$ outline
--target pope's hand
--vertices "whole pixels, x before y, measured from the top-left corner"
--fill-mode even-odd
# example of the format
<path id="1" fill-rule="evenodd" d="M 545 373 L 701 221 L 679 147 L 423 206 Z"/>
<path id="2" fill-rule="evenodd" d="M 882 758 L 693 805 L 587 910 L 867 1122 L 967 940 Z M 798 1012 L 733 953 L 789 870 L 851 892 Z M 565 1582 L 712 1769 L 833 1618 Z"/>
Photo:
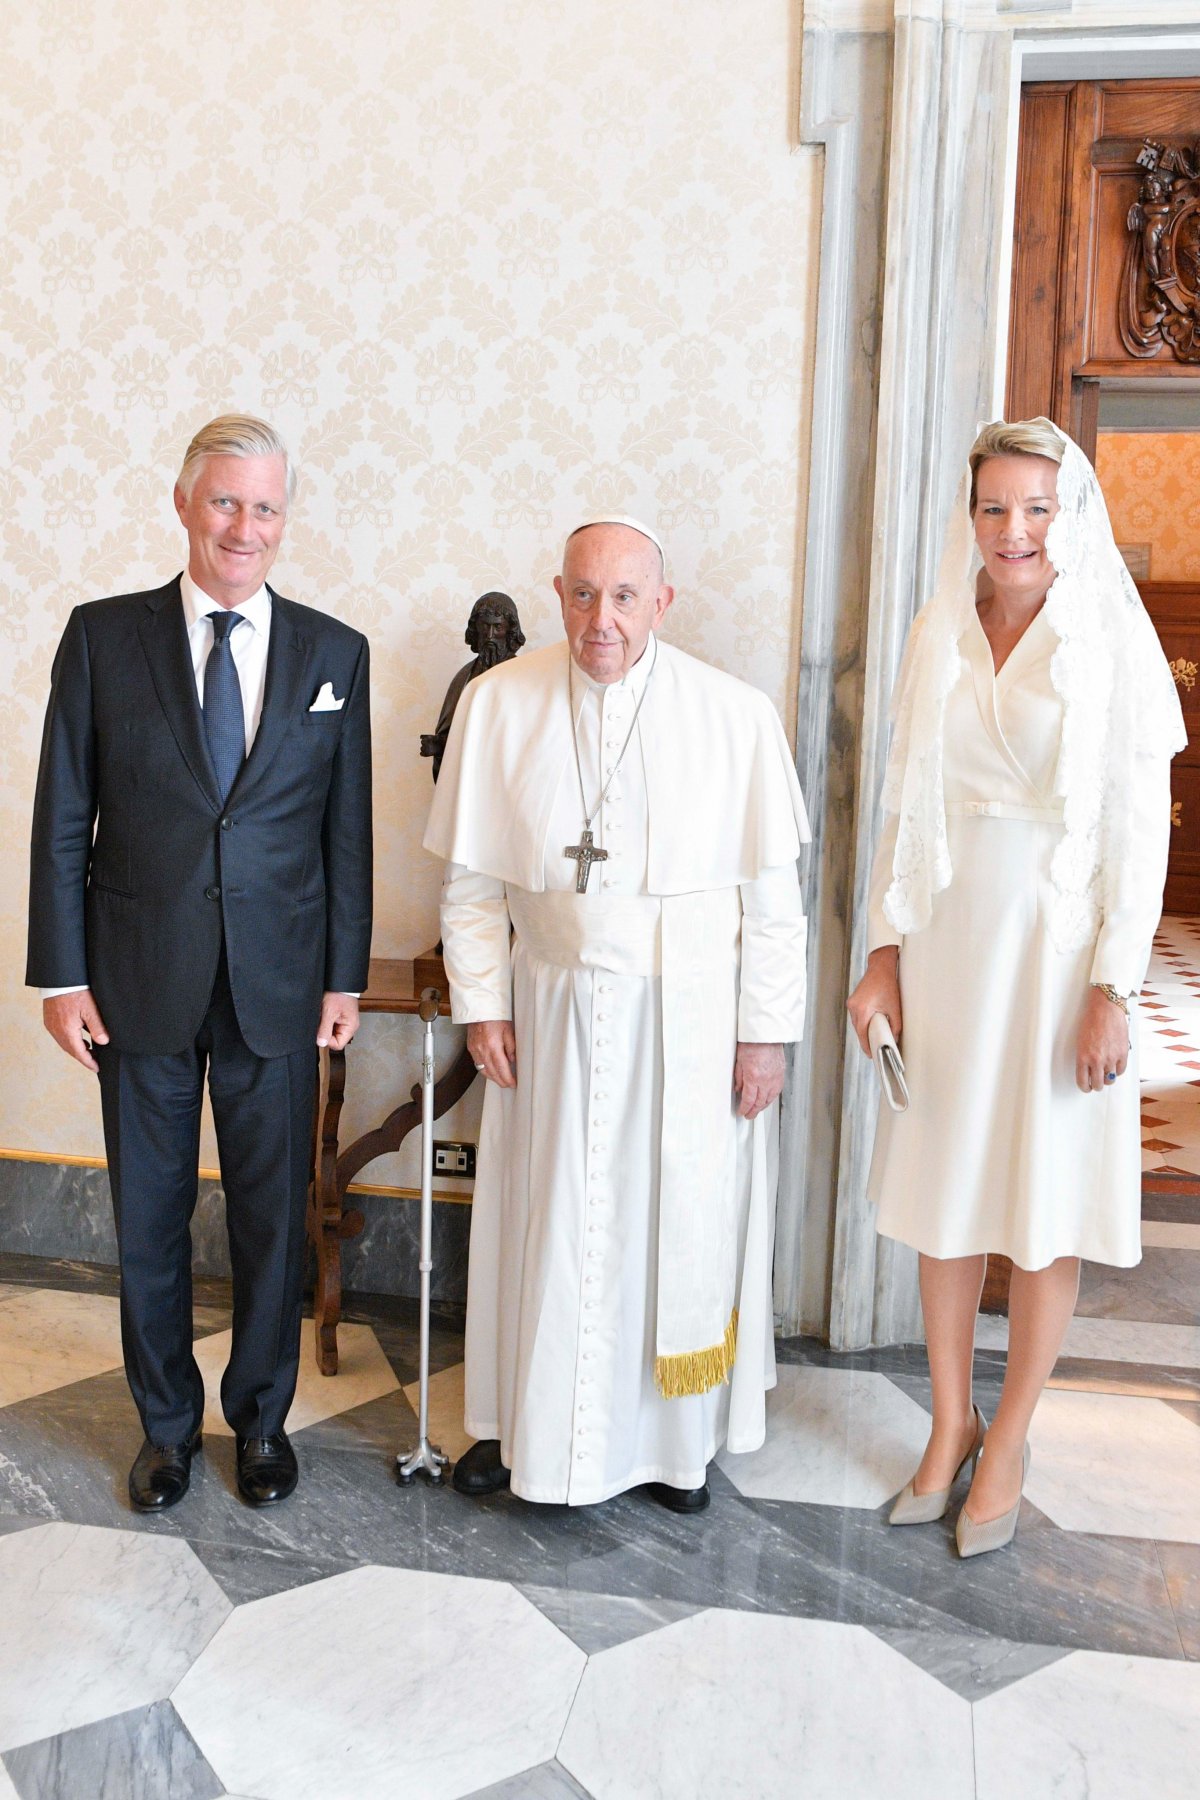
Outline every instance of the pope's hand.
<path id="1" fill-rule="evenodd" d="M 1119 1077 L 1126 1071 L 1130 1046 L 1129 1023 L 1126 1014 L 1097 988 L 1092 987 L 1082 1021 L 1077 1042 L 1076 1075 L 1077 1085 L 1083 1092 L 1100 1091 L 1114 1083 L 1105 1081 L 1106 1073 Z"/>
<path id="2" fill-rule="evenodd" d="M 477 1069 L 500 1087 L 513 1088 L 517 1085 L 516 1066 L 516 1041 L 512 1023 L 506 1019 L 471 1023 L 467 1030 L 467 1048 Z"/>
<path id="3" fill-rule="evenodd" d="M 43 1000 L 43 1019 L 45 1027 L 62 1049 L 89 1070 L 95 1073 L 98 1069 L 84 1036 L 85 1031 L 94 1044 L 107 1045 L 109 1038 L 97 1005 L 89 988 L 51 997 Z"/>
<path id="4" fill-rule="evenodd" d="M 902 1024 L 901 996 L 898 975 L 898 947 L 882 946 L 870 954 L 866 971 L 847 1002 L 847 1009 L 861 1048 L 866 1056 L 871 1054 L 867 1034 L 870 1019 L 877 1013 L 884 1014 L 897 1041 L 901 1038 Z"/>
<path id="5" fill-rule="evenodd" d="M 783 1089 L 786 1066 L 783 1045 L 773 1043 L 739 1042 L 736 1053 L 733 1084 L 738 1100 L 737 1114 L 751 1120 L 778 1098 Z"/>
<path id="6" fill-rule="evenodd" d="M 355 1034 L 361 1021 L 357 998 L 344 993 L 326 992 L 323 997 L 321 1013 L 316 1040 L 318 1047 L 338 1051 L 343 1050 Z"/>

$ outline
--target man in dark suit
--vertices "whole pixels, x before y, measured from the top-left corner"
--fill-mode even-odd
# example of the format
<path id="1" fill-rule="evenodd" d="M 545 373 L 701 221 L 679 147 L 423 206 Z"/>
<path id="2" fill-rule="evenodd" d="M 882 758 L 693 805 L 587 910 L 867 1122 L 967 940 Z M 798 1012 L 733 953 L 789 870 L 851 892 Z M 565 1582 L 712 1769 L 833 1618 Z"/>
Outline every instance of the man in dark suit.
<path id="1" fill-rule="evenodd" d="M 146 1436 L 128 1479 L 134 1506 L 159 1511 L 183 1497 L 200 1439 L 204 1394 L 192 1347 L 190 1218 L 196 1202 L 201 1096 L 207 1072 L 226 1200 L 233 1282 L 232 1350 L 221 1388 L 222 1409 L 236 1436 L 239 1492 L 254 1506 L 282 1499 L 296 1486 L 297 1461 L 283 1428 L 297 1378 L 317 1045 L 343 1046 L 354 1033 L 369 960 L 372 894 L 370 725 L 367 640 L 337 620 L 283 598 L 265 585 L 282 536 L 293 479 L 284 445 L 270 425 L 230 415 L 206 425 L 188 447 L 173 498 L 189 540 L 188 570 L 159 589 L 87 603 L 72 612 L 54 661 L 33 821 L 28 982 L 43 988 L 45 1025 L 64 1050 L 99 1075 L 106 1147 L 118 1231 L 124 1362 Z"/>

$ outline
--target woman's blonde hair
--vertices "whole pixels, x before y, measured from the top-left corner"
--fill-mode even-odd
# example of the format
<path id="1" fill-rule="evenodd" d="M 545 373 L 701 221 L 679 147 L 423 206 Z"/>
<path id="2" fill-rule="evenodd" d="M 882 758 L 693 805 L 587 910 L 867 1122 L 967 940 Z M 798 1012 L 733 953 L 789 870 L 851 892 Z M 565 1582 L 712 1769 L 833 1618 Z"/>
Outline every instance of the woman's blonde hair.
<path id="1" fill-rule="evenodd" d="M 186 449 L 176 484 L 185 496 L 189 498 L 203 460 L 211 456 L 238 456 L 281 455 L 284 459 L 287 483 L 287 498 L 290 505 L 294 496 L 295 472 L 285 443 L 273 426 L 252 416 L 231 414 L 219 416 L 202 427 L 195 435 Z"/>
<path id="2" fill-rule="evenodd" d="M 1002 455 L 1032 455 L 1044 457 L 1058 464 L 1063 461 L 1064 445 L 1062 436 L 1049 419 L 1040 416 L 1030 420 L 1013 422 L 995 421 L 982 428 L 969 454 L 971 481 L 969 510 L 973 518 L 976 510 L 978 470 L 987 459 Z"/>

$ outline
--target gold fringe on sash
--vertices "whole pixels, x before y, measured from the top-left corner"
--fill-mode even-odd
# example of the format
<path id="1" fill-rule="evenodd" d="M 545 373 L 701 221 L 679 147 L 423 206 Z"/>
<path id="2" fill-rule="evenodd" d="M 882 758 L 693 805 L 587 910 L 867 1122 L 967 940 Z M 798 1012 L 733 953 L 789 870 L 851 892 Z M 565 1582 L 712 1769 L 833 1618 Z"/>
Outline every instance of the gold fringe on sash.
<path id="1" fill-rule="evenodd" d="M 655 1363 L 655 1382 L 662 1396 L 669 1399 L 704 1393 L 727 1381 L 735 1359 L 738 1321 L 738 1311 L 735 1307 L 721 1342 L 704 1350 L 657 1357 Z"/>

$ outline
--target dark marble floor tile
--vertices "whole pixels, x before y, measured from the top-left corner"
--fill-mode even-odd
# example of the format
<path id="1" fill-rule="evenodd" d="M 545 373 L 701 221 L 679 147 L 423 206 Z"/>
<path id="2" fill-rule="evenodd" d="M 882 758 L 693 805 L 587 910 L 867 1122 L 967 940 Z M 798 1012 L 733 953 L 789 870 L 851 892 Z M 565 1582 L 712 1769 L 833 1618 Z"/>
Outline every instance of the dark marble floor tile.
<path id="1" fill-rule="evenodd" d="M 678 1620 L 692 1616 L 700 1608 L 689 1604 L 660 1600 L 621 1597 L 520 1583 L 520 1591 L 584 1652 L 590 1655 L 647 1634 Z"/>
<path id="2" fill-rule="evenodd" d="M 358 1557 L 341 1558 L 305 1556 L 274 1548 L 206 1541 L 189 1535 L 187 1542 L 234 1605 L 241 1605 L 342 1573 L 359 1565 Z"/>
<path id="3" fill-rule="evenodd" d="M 771 1609 L 835 1618 L 876 1628 L 927 1626 L 1017 1642 L 1180 1658 L 1182 1647 L 1154 1546 L 1150 1541 L 1061 1531 L 1026 1500 L 1015 1541 L 1003 1553 L 962 1562 L 955 1550 L 953 1516 L 930 1526 L 897 1532 L 888 1526 L 884 1507 L 878 1513 L 756 1501 L 801 1552 L 806 1586 L 792 1602 Z"/>
<path id="4" fill-rule="evenodd" d="M 119 1278 L 116 1268 L 88 1262 L 2 1252 L 0 1256 L 0 1283 L 72 1292 L 96 1293 L 114 1297 L 119 1294 Z M 212 1314 L 211 1329 L 227 1329 L 232 1309 L 231 1282 L 217 1277 L 193 1276 L 194 1315 L 198 1322 Z"/>
<path id="5" fill-rule="evenodd" d="M 1200 1310 L 1200 1253 L 1156 1247 L 1144 1249 L 1141 1263 L 1133 1269 L 1120 1269 L 1092 1263 L 1083 1264 L 1077 1313 L 1082 1316 L 1116 1318 L 1149 1323 L 1168 1323 L 1195 1326 Z"/>
<path id="6" fill-rule="evenodd" d="M 551 1761 L 473 1793 L 468 1800 L 591 1800 L 591 1795 L 558 1761 Z"/>
<path id="7" fill-rule="evenodd" d="M 0 1537 L 35 1527 L 38 1523 L 38 1519 L 7 1512 L 2 1512 L 0 1516 Z"/>
<path id="8" fill-rule="evenodd" d="M 1157 1549 L 1185 1655 L 1191 1660 L 1200 1660 L 1200 1545 L 1159 1542 Z"/>
<path id="9" fill-rule="evenodd" d="M 1181 1185 L 1181 1192 L 1143 1190 L 1142 1216 L 1145 1220 L 1175 1223 L 1200 1223 L 1200 1192 L 1193 1177 L 1186 1183 Z"/>
<path id="10" fill-rule="evenodd" d="M 298 1449 L 307 1452 L 314 1449 L 337 1450 L 368 1454 L 375 1459 L 395 1457 L 402 1447 L 409 1448 L 417 1440 L 417 1416 L 403 1392 L 397 1390 L 310 1426 L 293 1435 Z"/>
<path id="11" fill-rule="evenodd" d="M 100 1721 L 5 1753 L 4 1762 L 22 1800 L 127 1800 L 214 1800 L 226 1791 L 168 1700 Z"/>
<path id="12" fill-rule="evenodd" d="M 933 1630 L 877 1629 L 872 1633 L 969 1702 L 983 1699 L 1040 1668 L 1061 1659 L 1071 1652 L 1055 1647 L 1014 1643 L 1003 1639 Z"/>

